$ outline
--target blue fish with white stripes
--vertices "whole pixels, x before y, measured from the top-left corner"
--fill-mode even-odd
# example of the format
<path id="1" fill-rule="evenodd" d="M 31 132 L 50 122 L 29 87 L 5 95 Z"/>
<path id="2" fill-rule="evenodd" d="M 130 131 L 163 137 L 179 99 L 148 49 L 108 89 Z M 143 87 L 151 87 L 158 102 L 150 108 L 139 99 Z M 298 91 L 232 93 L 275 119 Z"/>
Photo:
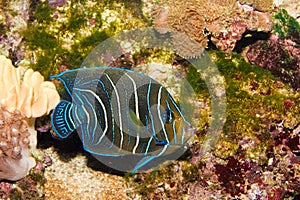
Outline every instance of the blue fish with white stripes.
<path id="1" fill-rule="evenodd" d="M 76 130 L 83 144 L 83 148 L 94 156 L 103 163 L 116 170 L 126 172 L 140 172 L 157 166 L 167 160 L 176 159 L 185 151 L 187 142 L 193 134 L 194 130 L 191 125 L 185 118 L 181 110 L 165 87 L 148 76 L 141 73 L 125 69 L 110 67 L 94 67 L 90 68 L 82 68 L 65 71 L 57 75 L 50 77 L 60 80 L 63 84 L 71 100 L 61 100 L 53 111 L 51 121 L 56 137 L 63 138 L 67 137 Z"/>

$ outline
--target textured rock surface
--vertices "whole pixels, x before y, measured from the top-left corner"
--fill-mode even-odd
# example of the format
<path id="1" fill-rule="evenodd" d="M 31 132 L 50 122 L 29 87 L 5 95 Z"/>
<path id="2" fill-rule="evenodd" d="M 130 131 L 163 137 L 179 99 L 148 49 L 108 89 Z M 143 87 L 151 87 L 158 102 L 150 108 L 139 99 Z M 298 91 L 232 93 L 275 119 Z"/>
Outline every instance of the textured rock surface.
<path id="1" fill-rule="evenodd" d="M 69 158 L 66 153 L 63 158 L 57 154 L 53 148 L 49 148 L 44 151 L 45 154 L 51 157 L 52 161 L 52 165 L 49 166 L 45 172 L 45 178 L 48 180 L 45 185 L 45 199 L 72 199 L 76 200 L 85 199 L 89 200 L 96 199 L 109 199 L 113 198 L 119 200 L 123 200 L 130 199 L 127 195 L 128 188 L 124 179 L 120 176 L 115 175 L 111 175 L 107 173 L 95 170 L 87 166 L 87 160 L 85 155 L 79 154 L 73 158 Z M 61 161 L 66 158 L 68 162 Z"/>

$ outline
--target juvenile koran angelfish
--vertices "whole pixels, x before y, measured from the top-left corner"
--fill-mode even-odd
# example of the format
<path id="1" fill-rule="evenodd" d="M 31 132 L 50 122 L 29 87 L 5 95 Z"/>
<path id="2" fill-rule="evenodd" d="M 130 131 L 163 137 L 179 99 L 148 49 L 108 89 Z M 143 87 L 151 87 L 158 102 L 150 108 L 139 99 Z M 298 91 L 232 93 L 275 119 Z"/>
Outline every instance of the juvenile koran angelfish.
<path id="1" fill-rule="evenodd" d="M 60 138 L 67 138 L 75 129 L 83 143 L 83 148 L 94 156 L 99 160 L 110 167 L 123 172 L 140 172 L 146 169 L 157 166 L 166 160 L 177 159 L 184 150 L 187 142 L 193 134 L 193 129 L 190 124 L 185 118 L 179 107 L 165 87 L 148 76 L 134 71 L 111 67 L 95 67 L 91 68 L 83 68 L 66 71 L 51 77 L 60 80 L 63 84 L 71 100 L 61 100 L 55 108 L 52 114 L 52 125 L 56 136 Z"/>

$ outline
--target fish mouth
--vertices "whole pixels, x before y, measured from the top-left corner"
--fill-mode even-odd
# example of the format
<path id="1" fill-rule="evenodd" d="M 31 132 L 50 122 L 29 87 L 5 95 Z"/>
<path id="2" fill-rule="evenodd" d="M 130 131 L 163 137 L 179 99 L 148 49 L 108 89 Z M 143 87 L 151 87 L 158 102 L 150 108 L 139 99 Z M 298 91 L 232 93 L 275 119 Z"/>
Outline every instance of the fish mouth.
<path id="1" fill-rule="evenodd" d="M 188 135 L 187 137 L 189 138 L 189 139 L 195 135 L 196 133 L 196 129 L 190 125 L 187 127 L 186 126 L 184 132 L 185 130 L 185 135 L 189 134 Z"/>
<path id="2" fill-rule="evenodd" d="M 196 133 L 196 129 L 191 125 L 187 125 L 189 126 L 185 127 L 185 132 L 190 132 L 194 134 Z"/>
<path id="3" fill-rule="evenodd" d="M 186 142 L 187 141 L 191 139 L 196 133 L 196 129 L 190 124 L 187 124 L 184 128 L 185 129 L 183 129 L 186 140 L 185 138 Z"/>
<path id="4" fill-rule="evenodd" d="M 196 132 L 196 129 L 188 122 L 187 121 L 183 122 L 182 120 L 175 120 L 173 123 L 173 127 L 176 126 L 176 123 L 180 123 L 181 128 L 181 132 L 182 130 L 184 134 L 189 133 L 191 133 L 193 136 Z"/>

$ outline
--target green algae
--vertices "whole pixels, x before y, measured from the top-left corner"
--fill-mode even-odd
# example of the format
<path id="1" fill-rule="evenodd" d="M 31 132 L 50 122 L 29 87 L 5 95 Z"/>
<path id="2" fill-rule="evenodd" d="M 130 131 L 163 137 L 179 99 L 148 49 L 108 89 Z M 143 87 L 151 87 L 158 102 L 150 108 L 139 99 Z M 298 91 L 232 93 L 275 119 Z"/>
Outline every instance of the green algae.
<path id="1" fill-rule="evenodd" d="M 282 39 L 289 36 L 291 37 L 298 38 L 300 37 L 300 25 L 295 18 L 291 17 L 285 9 L 281 9 L 279 12 L 275 13 L 273 17 L 274 19 L 274 33 L 278 34 L 280 37 Z"/>
<path id="2" fill-rule="evenodd" d="M 37 28 L 35 29 L 31 29 L 27 30 L 24 34 L 25 37 L 27 42 L 31 45 L 32 48 L 40 48 L 44 50 L 49 50 L 55 51 L 56 48 L 59 48 L 59 44 L 57 39 L 52 35 L 48 33 L 45 29 Z"/>
<path id="3" fill-rule="evenodd" d="M 225 53 L 214 51 L 210 52 L 210 53 L 218 67 L 221 74 L 225 77 L 226 81 L 227 109 L 227 125 L 229 122 L 240 121 L 245 122 L 253 120 L 253 125 L 258 122 L 257 116 L 260 114 L 258 113 L 247 112 L 251 110 L 254 111 L 257 107 L 257 112 L 267 108 L 271 109 L 275 112 L 272 114 L 284 115 L 285 111 L 283 105 L 283 101 L 290 95 L 294 101 L 298 101 L 297 95 L 292 93 L 290 88 L 287 86 L 282 86 L 285 88 L 277 88 L 276 83 L 277 79 L 268 71 L 257 66 L 252 66 L 237 54 L 233 54 L 229 58 Z M 194 68 L 189 68 L 188 81 L 193 87 L 196 93 L 197 93 L 204 98 L 209 97 L 207 91 L 207 87 L 204 81 L 200 77 Z M 241 123 L 249 127 L 254 127 L 248 125 L 248 123 Z M 225 125 L 225 133 L 227 128 L 229 127 Z"/>
<path id="4" fill-rule="evenodd" d="M 13 188 L 10 193 L 12 193 L 10 195 L 10 199 L 13 200 L 18 200 L 22 199 L 23 196 L 21 191 L 16 188 Z"/>
<path id="5" fill-rule="evenodd" d="M 129 177 L 128 181 L 135 186 L 141 195 L 146 196 L 147 196 L 147 194 L 154 192 L 154 191 L 160 183 L 163 183 L 168 177 L 172 177 L 174 174 L 173 170 L 169 167 L 169 166 L 161 170 L 153 171 L 149 173 L 142 177 L 140 176 L 136 176 L 131 179 Z"/>
<path id="6" fill-rule="evenodd" d="M 49 5 L 45 3 L 40 3 L 42 4 L 38 4 L 35 10 L 35 15 L 36 19 L 39 23 L 48 22 L 54 21 L 53 20 L 52 16 L 51 18 L 52 10 Z"/>
<path id="7" fill-rule="evenodd" d="M 166 50 L 153 48 L 154 49 L 150 49 L 146 48 L 148 49 L 142 49 L 132 55 L 133 60 L 138 64 L 144 62 L 144 63 L 159 62 L 166 64 L 171 63 L 174 61 L 175 57 L 174 53 Z"/>
<path id="8" fill-rule="evenodd" d="M 193 164 L 186 164 L 182 171 L 182 175 L 185 181 L 190 182 L 196 181 L 199 177 L 200 176 L 198 166 Z"/>
<path id="9" fill-rule="evenodd" d="M 42 173 L 38 176 L 41 176 L 36 180 L 34 179 L 32 175 L 33 173 L 30 174 L 30 175 L 19 181 L 17 183 L 9 193 L 8 196 L 8 198 L 13 200 L 13 199 L 17 200 L 22 199 L 33 199 L 40 200 L 44 199 L 44 197 L 41 192 L 42 192 L 42 188 L 46 179 L 45 178 Z"/>
<path id="10" fill-rule="evenodd" d="M 134 187 L 136 191 L 141 195 L 143 199 L 181 199 L 185 196 L 188 196 L 189 190 L 189 183 L 193 182 L 200 176 L 199 171 L 197 165 L 194 165 L 185 161 L 180 162 L 183 164 L 178 164 L 178 160 L 171 165 L 163 167 L 158 170 L 147 173 L 141 174 L 137 174 L 127 180 L 129 185 Z"/>
<path id="11" fill-rule="evenodd" d="M 189 67 L 189 73 L 187 75 L 187 79 L 188 81 L 191 85 L 196 93 L 199 94 L 205 95 L 204 97 L 208 98 L 209 97 L 208 88 L 204 80 L 200 78 L 200 74 L 197 71 L 197 69 L 193 67 Z M 203 92 L 206 91 L 206 93 Z"/>
<path id="12" fill-rule="evenodd" d="M 227 102 L 226 109 L 226 121 L 219 139 L 216 145 L 215 154 L 222 158 L 226 158 L 236 154 L 239 149 L 238 142 L 246 136 L 252 138 L 257 137 L 262 138 L 261 135 L 268 135 L 269 124 L 279 120 L 285 119 L 287 123 L 291 121 L 297 121 L 298 115 L 300 108 L 296 106 L 288 112 L 284 106 L 286 99 L 289 99 L 294 102 L 299 102 L 299 95 L 293 92 L 287 85 L 278 87 L 275 84 L 280 81 L 274 77 L 270 72 L 258 66 L 249 65 L 240 55 L 234 53 L 229 55 L 219 51 L 210 51 L 210 55 L 217 66 L 220 72 L 224 77 L 226 81 L 226 98 Z M 207 86 L 204 81 L 200 78 L 200 74 L 193 67 L 189 67 L 187 79 L 197 94 L 200 102 L 207 101 L 210 106 L 210 95 L 208 91 Z M 209 123 L 211 108 L 205 108 L 199 109 L 198 130 L 201 134 L 197 139 L 201 142 L 206 137 L 204 126 Z M 269 142 L 266 142 L 272 138 L 265 136 L 262 141 L 259 140 L 257 146 L 247 152 L 248 156 L 254 157 L 259 154 L 261 150 L 265 150 L 264 146 Z"/>
<path id="13" fill-rule="evenodd" d="M 79 67 L 90 51 L 103 41 L 110 37 L 123 31 L 146 26 L 145 20 L 132 17 L 131 10 L 122 8 L 125 3 L 113 1 L 110 5 L 105 4 L 106 1 L 77 1 L 67 2 L 63 7 L 53 8 L 49 6 L 47 1 L 38 3 L 30 9 L 34 17 L 30 22 L 27 29 L 24 33 L 24 39 L 26 42 L 28 49 L 32 51 L 33 63 L 30 67 L 40 72 L 47 79 L 50 75 L 57 74 L 61 65 L 65 65 L 70 69 Z"/>
<path id="14" fill-rule="evenodd" d="M 123 5 L 125 9 L 129 11 L 133 17 L 135 17 L 141 19 L 146 23 L 150 23 L 150 19 L 144 15 L 143 10 L 142 12 L 143 3 L 145 2 L 138 0 L 134 0 L 130 1 L 126 0 L 104 0 L 103 3 L 110 6 L 111 9 L 115 8 L 116 6 L 119 7 L 121 6 L 119 5 Z"/>
<path id="15" fill-rule="evenodd" d="M 300 120 L 299 118 L 300 106 L 299 108 L 300 99 L 299 95 L 286 85 L 276 84 L 280 81 L 276 78 L 268 71 L 260 67 L 251 65 L 244 60 L 240 55 L 233 53 L 230 58 L 227 58 L 225 53 L 214 51 L 211 54 L 221 73 L 226 79 L 227 112 L 226 121 L 222 134 L 217 145 L 220 145 L 227 149 L 223 154 L 217 153 L 223 158 L 235 154 L 237 150 L 237 145 L 239 141 L 245 137 L 258 138 L 256 147 L 248 149 L 246 153 L 252 158 L 256 157 L 255 155 L 263 154 L 266 149 L 266 145 L 271 138 L 268 133 L 270 124 L 284 119 L 286 123 L 292 123 L 291 128 L 295 125 L 294 123 Z M 287 99 L 295 103 L 294 104 L 293 108 L 289 110 L 284 106 Z M 232 152 L 227 150 L 232 148 Z"/>

